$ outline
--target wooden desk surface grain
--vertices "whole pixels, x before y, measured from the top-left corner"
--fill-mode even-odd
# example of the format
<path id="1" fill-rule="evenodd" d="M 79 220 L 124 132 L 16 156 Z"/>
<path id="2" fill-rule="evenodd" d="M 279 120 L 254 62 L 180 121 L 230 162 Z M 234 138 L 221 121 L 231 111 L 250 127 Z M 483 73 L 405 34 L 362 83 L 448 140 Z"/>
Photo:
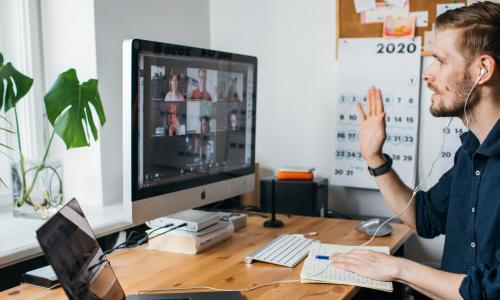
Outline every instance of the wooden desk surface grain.
<path id="1" fill-rule="evenodd" d="M 133 249 L 120 250 L 108 256 L 121 285 L 127 294 L 133 294 L 144 289 L 156 289 L 170 287 L 186 287 L 202 285 L 226 289 L 241 289 L 281 280 L 290 280 L 299 279 L 303 261 L 294 268 L 290 268 L 258 262 L 248 265 L 243 260 L 249 254 L 282 233 L 304 233 L 315 231 L 319 234 L 313 238 L 326 243 L 336 243 L 350 245 L 358 245 L 368 240 L 367 236 L 352 229 L 359 223 L 358 221 L 297 216 L 286 217 L 280 214 L 279 219 L 285 223 L 284 228 L 274 229 L 262 228 L 263 218 L 254 216 L 248 218 L 247 227 L 235 232 L 232 238 L 197 255 L 176 254 L 149 250 L 144 246 Z M 344 285 L 288 283 L 290 284 L 276 284 L 249 292 L 241 293 L 248 299 L 349 299 L 358 291 L 358 287 Z M 63 288 L 49 290 L 26 284 L 0 292 L 0 299 L 66 299 Z M 394 231 L 390 236 L 374 239 L 369 245 L 389 245 L 392 254 L 412 235 L 412 231 L 405 225 L 393 224 Z"/>

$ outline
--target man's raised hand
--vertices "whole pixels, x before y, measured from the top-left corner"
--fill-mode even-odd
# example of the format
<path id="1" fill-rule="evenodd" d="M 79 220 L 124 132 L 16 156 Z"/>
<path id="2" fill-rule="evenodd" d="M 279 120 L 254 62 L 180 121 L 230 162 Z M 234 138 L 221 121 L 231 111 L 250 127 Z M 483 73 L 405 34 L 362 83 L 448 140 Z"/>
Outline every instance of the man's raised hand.
<path id="1" fill-rule="evenodd" d="M 385 160 L 382 154 L 382 148 L 386 137 L 385 118 L 385 114 L 382 101 L 381 91 L 375 87 L 371 87 L 368 91 L 367 103 L 365 109 L 363 109 L 360 103 L 358 103 L 357 108 L 360 121 L 360 130 L 359 134 L 360 138 L 360 151 L 363 158 L 371 168 L 376 168 L 384 164 Z"/>

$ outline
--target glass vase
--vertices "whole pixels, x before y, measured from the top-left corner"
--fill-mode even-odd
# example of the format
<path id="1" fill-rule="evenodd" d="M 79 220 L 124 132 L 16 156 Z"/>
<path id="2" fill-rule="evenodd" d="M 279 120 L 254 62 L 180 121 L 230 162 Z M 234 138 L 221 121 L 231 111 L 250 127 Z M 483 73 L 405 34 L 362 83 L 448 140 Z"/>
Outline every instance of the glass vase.
<path id="1" fill-rule="evenodd" d="M 26 160 L 22 165 L 18 162 L 11 165 L 12 192 L 13 198 L 13 215 L 16 217 L 22 217 L 42 219 L 47 219 L 55 213 L 62 207 L 63 201 L 62 164 L 58 161 L 52 161 L 43 163 Z"/>

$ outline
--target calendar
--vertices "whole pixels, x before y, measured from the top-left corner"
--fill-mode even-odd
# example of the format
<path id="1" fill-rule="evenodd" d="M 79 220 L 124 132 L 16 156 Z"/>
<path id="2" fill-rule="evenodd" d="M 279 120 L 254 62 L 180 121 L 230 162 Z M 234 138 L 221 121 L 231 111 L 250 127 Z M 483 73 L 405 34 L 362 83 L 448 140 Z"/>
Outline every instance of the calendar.
<path id="1" fill-rule="evenodd" d="M 331 182 L 335 185 L 353 187 L 377 189 L 374 179 L 368 172 L 366 163 L 362 160 L 359 148 L 359 123 L 356 106 L 359 101 L 365 108 L 367 92 L 370 86 L 375 86 L 381 89 L 383 102 L 386 115 L 386 127 L 387 137 L 382 151 L 392 157 L 394 169 L 406 185 L 414 187 L 416 178 L 419 108 L 419 101 L 421 58 L 421 42 L 419 37 L 412 39 L 397 39 L 363 38 L 339 39 L 338 87 L 336 101 L 334 155 L 334 168 Z"/>

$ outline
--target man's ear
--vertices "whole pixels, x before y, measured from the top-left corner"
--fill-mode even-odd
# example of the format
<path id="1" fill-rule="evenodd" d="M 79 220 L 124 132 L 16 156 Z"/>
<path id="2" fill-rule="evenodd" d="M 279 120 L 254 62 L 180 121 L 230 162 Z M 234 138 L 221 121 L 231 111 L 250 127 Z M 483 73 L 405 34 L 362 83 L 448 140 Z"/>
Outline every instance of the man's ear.
<path id="1" fill-rule="evenodd" d="M 478 86 L 486 83 L 490 81 L 495 73 L 496 71 L 496 67 L 497 67 L 495 59 L 490 55 L 482 55 L 479 57 L 480 69 L 481 69 L 485 70 L 479 74 L 483 74 L 478 82 Z"/>

